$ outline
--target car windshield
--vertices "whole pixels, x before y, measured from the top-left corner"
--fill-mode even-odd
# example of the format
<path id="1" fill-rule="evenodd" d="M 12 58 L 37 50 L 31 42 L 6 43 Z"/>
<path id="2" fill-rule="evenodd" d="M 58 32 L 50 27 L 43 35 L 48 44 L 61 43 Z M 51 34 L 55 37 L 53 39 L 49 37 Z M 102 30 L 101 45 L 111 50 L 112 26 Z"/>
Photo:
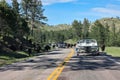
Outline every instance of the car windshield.
<path id="1" fill-rule="evenodd" d="M 93 43 L 97 42 L 93 39 L 86 39 L 86 41 L 85 39 L 86 43 Z"/>
<path id="2" fill-rule="evenodd" d="M 84 40 L 80 40 L 79 43 L 96 43 L 96 40 L 92 39 L 82 39 Z"/>

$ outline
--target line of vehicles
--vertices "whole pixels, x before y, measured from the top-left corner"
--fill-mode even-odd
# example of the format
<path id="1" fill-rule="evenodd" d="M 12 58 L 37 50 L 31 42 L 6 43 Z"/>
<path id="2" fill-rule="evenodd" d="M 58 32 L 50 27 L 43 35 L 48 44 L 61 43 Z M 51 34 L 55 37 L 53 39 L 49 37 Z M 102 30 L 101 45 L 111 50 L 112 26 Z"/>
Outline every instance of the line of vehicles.
<path id="1" fill-rule="evenodd" d="M 56 44 L 52 44 L 52 46 L 55 46 L 59 48 L 70 48 L 74 47 L 75 48 L 75 52 L 76 52 L 78 56 L 80 53 L 90 53 L 95 55 L 99 55 L 99 47 L 97 41 L 94 39 L 83 39 L 79 40 L 76 44 L 70 44 L 62 42 L 60 42 Z"/>
<path id="2" fill-rule="evenodd" d="M 60 42 L 51 44 L 49 45 L 54 48 L 56 47 L 59 48 L 70 48 L 75 47 L 75 44 L 71 44 L 62 42 Z"/>

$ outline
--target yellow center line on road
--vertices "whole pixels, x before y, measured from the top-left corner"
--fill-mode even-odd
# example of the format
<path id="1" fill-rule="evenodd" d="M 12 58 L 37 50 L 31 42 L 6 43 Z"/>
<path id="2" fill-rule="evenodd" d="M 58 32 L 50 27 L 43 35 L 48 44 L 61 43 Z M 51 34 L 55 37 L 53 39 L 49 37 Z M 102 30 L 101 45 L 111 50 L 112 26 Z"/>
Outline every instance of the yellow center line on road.
<path id="1" fill-rule="evenodd" d="M 59 63 L 59 66 L 48 76 L 47 80 L 57 80 L 57 79 L 63 70 L 65 66 L 66 62 L 68 62 L 73 55 L 74 54 L 74 50 L 72 49 L 71 48 L 71 53 L 69 53 L 69 54 L 64 60 L 60 65 Z"/>

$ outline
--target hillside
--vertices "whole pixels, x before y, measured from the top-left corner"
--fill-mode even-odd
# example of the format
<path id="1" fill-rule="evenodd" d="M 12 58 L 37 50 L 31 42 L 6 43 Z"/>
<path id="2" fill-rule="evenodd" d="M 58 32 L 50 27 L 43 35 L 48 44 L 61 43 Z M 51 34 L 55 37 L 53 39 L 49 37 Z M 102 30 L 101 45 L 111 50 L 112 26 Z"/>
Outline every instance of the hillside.
<path id="1" fill-rule="evenodd" d="M 41 28 L 44 29 L 48 31 L 52 31 L 50 30 L 55 31 L 63 30 L 67 30 L 71 28 L 72 28 L 72 26 L 67 24 L 58 24 L 60 25 L 50 26 L 47 25 Z"/>
<path id="2" fill-rule="evenodd" d="M 117 30 L 119 30 L 120 28 L 120 19 L 118 18 L 103 18 L 98 20 L 102 23 L 101 24 L 105 25 L 107 23 L 111 28 L 113 26 L 113 22 L 114 23 Z"/>
<path id="3" fill-rule="evenodd" d="M 39 23 L 35 23 L 35 25 L 38 29 L 48 31 L 56 31 L 63 30 L 67 30 L 71 28 L 72 28 L 72 26 L 67 24 L 63 24 L 53 25 L 55 26 L 51 25 L 52 26 L 48 25 L 42 25 Z M 30 26 L 31 26 L 31 25 L 30 24 Z"/>
<path id="4" fill-rule="evenodd" d="M 64 24 L 60 24 L 52 26 L 54 25 L 49 26 L 51 25 L 47 25 L 41 26 L 41 24 L 39 23 L 35 23 L 35 26 L 39 28 L 40 30 L 51 31 L 56 31 L 63 30 L 67 30 L 73 27 L 71 26 L 73 25 Z M 120 28 L 120 19 L 118 18 L 101 18 L 103 19 L 99 19 L 97 20 L 101 22 L 101 24 L 105 25 L 106 23 L 111 27 L 112 27 L 114 22 L 115 26 L 117 29 L 118 31 Z M 93 23 L 91 25 L 95 23 L 93 21 Z"/>

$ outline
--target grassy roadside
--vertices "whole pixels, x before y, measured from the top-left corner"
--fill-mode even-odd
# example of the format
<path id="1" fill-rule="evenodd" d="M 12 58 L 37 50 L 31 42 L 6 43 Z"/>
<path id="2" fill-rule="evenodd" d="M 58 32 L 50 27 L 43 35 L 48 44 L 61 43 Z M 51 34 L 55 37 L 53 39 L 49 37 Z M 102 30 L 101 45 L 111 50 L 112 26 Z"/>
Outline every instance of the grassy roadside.
<path id="1" fill-rule="evenodd" d="M 5 52 L 1 53 L 0 54 L 0 66 L 13 63 L 16 62 L 27 59 L 28 58 L 29 58 L 28 54 L 24 52 L 20 51 L 15 51 L 17 52 L 9 53 L 3 53 Z"/>
<path id="2" fill-rule="evenodd" d="M 120 57 L 120 47 L 106 47 L 106 50 L 104 51 L 108 52 L 106 53 L 115 57 Z"/>
<path id="3" fill-rule="evenodd" d="M 27 59 L 30 58 L 34 57 L 38 55 L 38 53 L 34 52 L 33 52 L 30 57 L 29 54 L 23 51 L 16 51 L 14 52 L 13 52 L 9 53 L 11 52 L 7 53 L 2 52 L 2 54 L 0 51 L 0 66 L 1 66 L 9 64 L 13 64 L 11 63 L 22 61 Z M 42 54 L 46 53 L 44 52 L 46 51 L 42 51 Z M 50 51 L 54 50 L 55 49 L 51 49 Z"/>

